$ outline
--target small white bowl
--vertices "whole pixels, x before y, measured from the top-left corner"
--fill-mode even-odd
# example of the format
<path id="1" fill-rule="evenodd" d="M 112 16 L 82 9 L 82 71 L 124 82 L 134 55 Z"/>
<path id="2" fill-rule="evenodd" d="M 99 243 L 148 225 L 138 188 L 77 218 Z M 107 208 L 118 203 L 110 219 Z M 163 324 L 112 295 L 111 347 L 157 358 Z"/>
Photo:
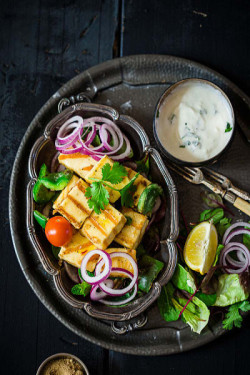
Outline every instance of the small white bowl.
<path id="1" fill-rule="evenodd" d="M 37 371 L 36 375 L 42 375 L 44 369 L 46 365 L 50 362 L 54 360 L 66 358 L 73 359 L 81 365 L 84 372 L 84 375 L 89 375 L 89 372 L 85 364 L 77 357 L 69 353 L 58 353 L 49 357 L 42 362 Z"/>

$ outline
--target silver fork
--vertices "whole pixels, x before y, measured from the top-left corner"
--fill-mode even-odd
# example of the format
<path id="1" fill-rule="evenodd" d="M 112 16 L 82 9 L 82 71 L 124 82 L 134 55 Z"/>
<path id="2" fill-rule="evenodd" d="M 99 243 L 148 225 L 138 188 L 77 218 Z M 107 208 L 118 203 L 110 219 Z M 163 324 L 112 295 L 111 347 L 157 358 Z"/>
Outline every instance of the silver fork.
<path id="1" fill-rule="evenodd" d="M 247 192 L 234 186 L 230 180 L 226 177 L 219 173 L 207 168 L 204 168 L 205 174 L 209 177 L 216 181 L 216 182 L 220 183 L 223 188 L 234 193 L 235 194 L 245 200 L 250 201 L 250 194 Z"/>
<path id="2" fill-rule="evenodd" d="M 204 176 L 203 172 L 199 168 L 181 167 L 177 165 L 169 164 L 168 165 L 169 167 L 188 181 L 194 184 L 202 184 L 204 185 L 214 192 L 214 193 L 219 194 L 223 197 L 225 196 L 226 192 L 219 184 L 211 182 L 207 179 Z"/>
<path id="3" fill-rule="evenodd" d="M 250 204 L 246 201 L 239 197 L 236 197 L 232 192 L 228 192 L 224 189 L 218 184 L 207 179 L 199 168 L 181 167 L 176 165 L 168 164 L 169 167 L 180 175 L 185 179 L 190 182 L 194 184 L 203 184 L 215 193 L 220 195 L 226 200 L 232 204 L 237 208 L 243 212 L 250 216 Z"/>

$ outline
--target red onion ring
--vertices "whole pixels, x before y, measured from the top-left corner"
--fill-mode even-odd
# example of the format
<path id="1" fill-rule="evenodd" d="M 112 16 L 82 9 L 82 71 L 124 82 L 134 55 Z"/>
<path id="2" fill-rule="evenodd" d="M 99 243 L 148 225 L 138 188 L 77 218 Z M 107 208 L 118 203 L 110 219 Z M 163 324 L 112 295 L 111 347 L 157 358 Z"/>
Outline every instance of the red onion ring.
<path id="1" fill-rule="evenodd" d="M 133 292 L 128 298 L 121 301 L 110 301 L 103 299 L 99 300 L 99 302 L 104 303 L 102 304 L 113 306 L 117 306 L 126 304 L 132 300 L 136 296 L 138 289 L 138 283 L 136 282 L 134 286 L 134 288 Z"/>
<path id="2" fill-rule="evenodd" d="M 100 289 L 99 284 L 96 284 L 91 288 L 90 295 L 91 300 L 98 301 L 106 297 L 108 295 Z M 114 285 L 114 281 L 110 279 L 106 279 L 104 282 L 106 286 L 111 287 L 111 289 Z"/>
<path id="3" fill-rule="evenodd" d="M 103 250 L 101 250 L 95 249 L 97 250 L 92 250 L 87 253 L 84 257 L 81 264 L 81 274 L 83 279 L 88 283 L 92 285 L 94 285 L 100 283 L 104 281 L 109 277 L 111 270 L 112 266 L 112 262 L 110 254 Z M 98 274 L 96 276 L 92 277 L 87 274 L 87 264 L 90 259 L 90 258 L 95 255 L 99 255 L 103 258 L 104 266 L 104 270 Z"/>
<path id="4" fill-rule="evenodd" d="M 250 229 L 250 224 L 246 222 L 237 222 L 232 225 L 225 231 L 222 242 L 224 245 L 228 243 L 233 236 L 230 237 L 230 239 L 228 239 L 230 233 L 234 228 L 239 227 L 239 226 L 244 228 L 245 227 L 249 227 Z M 249 231 L 247 232 L 245 232 L 242 234 L 248 233 L 246 234 L 250 234 Z M 245 230 L 247 231 L 247 229 L 243 229 L 241 230 Z M 241 234 L 242 233 L 237 233 L 237 234 Z"/>
<path id="5" fill-rule="evenodd" d="M 111 253 L 110 256 L 111 259 L 115 257 L 123 257 L 127 259 L 131 264 L 133 268 L 133 278 L 131 279 L 131 283 L 126 287 L 122 289 L 113 289 L 108 287 L 102 282 L 101 281 L 99 285 L 102 290 L 109 295 L 114 296 L 120 296 L 125 294 L 131 290 L 135 284 L 138 278 L 138 267 L 136 263 L 132 257 L 129 254 L 120 252 L 114 252 L 116 253 Z M 98 269 L 96 271 L 97 275 L 100 272 L 103 265 L 101 261 L 98 265 Z"/>
<path id="6" fill-rule="evenodd" d="M 250 264 L 250 254 L 248 248 L 243 244 L 235 242 L 234 242 L 227 244 L 222 251 L 220 255 L 220 263 L 224 268 L 226 273 L 235 273 L 240 274 L 246 271 Z M 234 259 L 228 254 L 232 252 L 233 251 L 237 251 L 237 255 L 240 260 L 240 261 Z M 239 257 L 239 252 L 241 255 L 240 259 Z"/>
<path id="7" fill-rule="evenodd" d="M 114 122 L 104 117 L 93 117 L 85 119 L 79 116 L 74 116 L 66 121 L 58 131 L 57 138 L 55 142 L 55 146 L 57 150 L 64 154 L 71 154 L 79 152 L 84 154 L 91 155 L 96 160 L 100 160 L 103 156 L 108 155 L 113 159 L 121 161 L 127 158 L 131 152 L 131 146 L 128 139 Z M 101 142 L 100 146 L 93 147 L 91 145 L 96 135 L 98 129 Z M 91 129 L 85 140 L 83 140 L 84 137 L 83 132 L 84 128 Z M 125 151 L 119 154 L 120 151 L 125 143 Z M 111 136 L 113 141 L 113 146 L 110 145 Z"/>

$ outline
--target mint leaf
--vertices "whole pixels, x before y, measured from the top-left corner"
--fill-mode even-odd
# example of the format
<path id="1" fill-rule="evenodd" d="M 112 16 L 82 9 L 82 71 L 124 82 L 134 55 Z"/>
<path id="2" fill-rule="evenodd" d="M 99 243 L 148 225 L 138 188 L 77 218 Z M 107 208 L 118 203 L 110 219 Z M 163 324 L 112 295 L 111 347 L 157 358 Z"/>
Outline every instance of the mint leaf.
<path id="1" fill-rule="evenodd" d="M 139 174 L 138 172 L 131 180 L 131 181 L 120 190 L 121 198 L 121 202 L 122 206 L 128 207 L 132 207 L 134 203 L 133 196 L 136 190 L 136 185 L 135 187 L 134 183 L 137 178 Z"/>
<path id="2" fill-rule="evenodd" d="M 229 124 L 231 123 L 227 123 L 227 125 L 225 131 L 226 132 L 230 132 L 232 129 L 231 125 Z"/>

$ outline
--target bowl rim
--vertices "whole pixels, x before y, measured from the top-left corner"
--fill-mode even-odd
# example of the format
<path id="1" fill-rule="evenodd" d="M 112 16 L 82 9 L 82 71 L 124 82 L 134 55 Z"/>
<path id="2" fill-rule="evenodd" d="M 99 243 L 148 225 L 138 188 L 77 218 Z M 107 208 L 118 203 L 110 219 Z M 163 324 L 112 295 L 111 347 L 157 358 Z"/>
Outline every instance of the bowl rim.
<path id="1" fill-rule="evenodd" d="M 73 307 L 85 310 L 90 316 L 100 319 L 116 321 L 123 321 L 132 319 L 144 312 L 159 296 L 161 291 L 161 287 L 167 283 L 171 278 L 174 272 L 177 261 L 177 250 L 175 242 L 178 236 L 179 229 L 178 210 L 178 199 L 177 190 L 173 181 L 158 151 L 150 146 L 149 139 L 145 131 L 137 121 L 126 115 L 119 114 L 114 108 L 100 104 L 90 103 L 78 103 L 69 106 L 60 113 L 53 117 L 46 126 L 42 136 L 37 139 L 33 145 L 30 152 L 28 162 L 28 169 L 30 179 L 27 186 L 27 195 L 26 208 L 27 210 L 26 223 L 29 238 L 34 248 L 45 271 L 51 275 L 58 293 L 65 301 Z M 60 121 L 65 121 L 79 111 L 98 112 L 114 121 L 123 122 L 130 127 L 136 132 L 141 143 L 143 153 L 147 152 L 154 160 L 165 182 L 165 186 L 168 191 L 170 199 L 170 231 L 169 236 L 161 240 L 161 251 L 167 253 L 169 257 L 169 262 L 165 264 L 164 269 L 147 294 L 137 299 L 130 304 L 128 308 L 119 307 L 119 309 L 113 307 L 111 312 L 102 311 L 92 303 L 87 301 L 80 301 L 68 292 L 64 286 L 61 271 L 64 268 L 53 264 L 43 249 L 36 231 L 34 223 L 33 213 L 35 205 L 33 199 L 33 187 L 37 179 L 36 165 L 39 153 L 46 144 L 52 140 L 50 136 L 57 127 Z"/>
<path id="2" fill-rule="evenodd" d="M 88 375 L 90 374 L 84 362 L 78 357 L 70 353 L 56 353 L 48 357 L 42 362 L 37 370 L 36 375 L 42 375 L 42 371 L 43 371 L 45 366 L 51 361 L 56 359 L 71 358 L 73 359 L 80 364 L 85 372 L 85 374 L 83 375 Z"/>
<path id="3" fill-rule="evenodd" d="M 231 144 L 235 133 L 235 117 L 234 110 L 232 104 L 230 100 L 224 91 L 218 86 L 211 81 L 199 78 L 187 78 L 176 82 L 168 87 L 163 93 L 158 100 L 155 108 L 153 120 L 153 134 L 158 146 L 167 158 L 176 163 L 176 164 L 185 165 L 192 167 L 199 167 L 215 163 L 223 154 L 227 151 Z M 194 162 L 182 160 L 174 156 L 164 147 L 159 138 L 157 130 L 157 126 L 158 114 L 162 105 L 166 99 L 168 95 L 170 95 L 177 87 L 191 81 L 196 82 L 200 82 L 206 85 L 212 86 L 212 87 L 220 92 L 226 100 L 228 104 L 231 111 L 232 119 L 232 131 L 229 139 L 227 143 L 223 149 L 219 153 L 208 159 Z"/>

